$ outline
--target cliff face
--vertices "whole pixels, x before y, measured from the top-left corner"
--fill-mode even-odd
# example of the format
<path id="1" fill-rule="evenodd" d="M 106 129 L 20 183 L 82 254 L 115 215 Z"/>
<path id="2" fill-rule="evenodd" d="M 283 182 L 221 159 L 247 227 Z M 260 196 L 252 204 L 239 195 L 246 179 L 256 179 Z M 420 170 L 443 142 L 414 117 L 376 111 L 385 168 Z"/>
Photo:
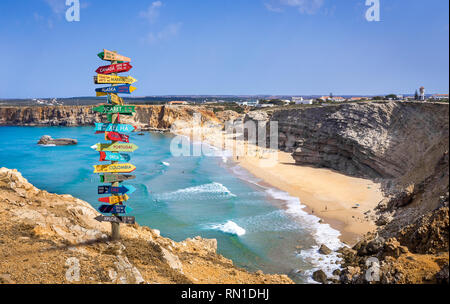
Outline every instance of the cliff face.
<path id="1" fill-rule="evenodd" d="M 277 110 L 270 119 L 279 123 L 280 148 L 292 152 L 297 164 L 331 168 L 352 175 L 374 178 L 393 178 L 403 176 L 421 163 L 436 163 L 444 152 L 448 150 L 449 118 L 449 105 L 441 104 L 409 103 L 388 102 L 386 103 L 360 103 L 323 107 L 278 111 Z"/>
<path id="2" fill-rule="evenodd" d="M 100 223 L 93 219 L 100 214 L 87 203 L 68 195 L 56 195 L 38 189 L 32 185 L 15 170 L 0 168 L 0 220 L 2 224 L 2 231 L 0 235 L 0 283 L 139 283 L 286 283 L 293 283 L 290 279 L 283 275 L 265 275 L 261 273 L 251 273 L 233 266 L 232 262 L 216 253 L 217 241 L 198 237 L 177 243 L 160 235 L 159 231 L 137 225 L 121 225 L 121 242 L 109 242 L 107 235 L 111 229 L 109 223 Z"/>
<path id="3" fill-rule="evenodd" d="M 92 111 L 92 106 L 49 106 L 47 107 L 0 107 L 0 125 L 49 126 L 89 126 L 97 122 L 103 121 L 101 115 Z M 132 117 L 122 116 L 122 122 L 131 123 L 143 128 L 156 129 L 162 129 L 166 130 L 175 127 L 181 127 L 192 122 L 195 114 L 199 114 L 199 118 L 203 123 L 208 122 L 217 123 L 219 122 L 212 111 L 206 109 L 200 106 L 184 106 L 145 105 L 141 106 L 136 106 L 136 114 Z"/>

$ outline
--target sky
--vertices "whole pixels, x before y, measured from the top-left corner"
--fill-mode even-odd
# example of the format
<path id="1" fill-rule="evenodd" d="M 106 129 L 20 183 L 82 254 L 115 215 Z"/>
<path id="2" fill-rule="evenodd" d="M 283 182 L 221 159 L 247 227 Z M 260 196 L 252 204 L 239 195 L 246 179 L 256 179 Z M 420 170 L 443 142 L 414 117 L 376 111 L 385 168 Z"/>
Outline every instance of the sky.
<path id="1" fill-rule="evenodd" d="M 423 84 L 428 93 L 449 93 L 449 0 L 380 0 L 380 22 L 366 20 L 367 0 L 128 0 L 80 0 L 80 21 L 68 22 L 66 18 L 66 0 L 0 0 L 0 55 L 2 68 L 0 75 L 0 98 L 40 98 L 86 96 L 95 96 L 93 77 L 97 68 L 108 63 L 99 59 L 96 54 L 104 49 L 113 50 L 132 59 L 133 69 L 128 73 L 138 80 L 133 96 L 174 95 L 327 95 L 352 95 L 411 94 Z"/>

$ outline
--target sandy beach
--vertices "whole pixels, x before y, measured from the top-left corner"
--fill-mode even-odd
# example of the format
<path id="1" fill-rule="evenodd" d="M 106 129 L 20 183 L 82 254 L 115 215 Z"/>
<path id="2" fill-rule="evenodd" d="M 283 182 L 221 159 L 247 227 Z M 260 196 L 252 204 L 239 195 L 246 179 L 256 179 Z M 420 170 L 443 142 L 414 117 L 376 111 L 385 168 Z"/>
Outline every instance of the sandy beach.
<path id="1" fill-rule="evenodd" d="M 340 240 L 352 246 L 368 232 L 375 230 L 375 222 L 366 219 L 364 213 L 375 208 L 379 202 L 384 198 L 379 184 L 367 179 L 351 177 L 329 169 L 317 168 L 296 165 L 290 153 L 264 149 L 233 138 L 218 140 L 221 136 L 213 132 L 208 134 L 203 133 L 202 139 L 211 145 L 233 151 L 233 160 L 245 169 L 268 185 L 288 193 L 294 197 L 298 197 L 301 203 L 306 206 L 305 211 L 318 217 L 335 229 L 341 232 Z"/>

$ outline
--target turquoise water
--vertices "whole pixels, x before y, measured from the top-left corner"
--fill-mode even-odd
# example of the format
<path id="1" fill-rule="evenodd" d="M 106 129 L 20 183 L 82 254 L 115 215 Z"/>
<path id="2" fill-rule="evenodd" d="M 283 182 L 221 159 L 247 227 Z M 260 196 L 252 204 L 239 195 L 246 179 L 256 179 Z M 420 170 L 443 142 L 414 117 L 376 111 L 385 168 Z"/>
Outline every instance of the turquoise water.
<path id="1" fill-rule="evenodd" d="M 289 197 L 286 193 L 260 185 L 259 181 L 231 162 L 221 157 L 172 157 L 169 148 L 173 135 L 146 133 L 143 137 L 133 133 L 130 137 L 130 142 L 137 144 L 139 149 L 131 155 L 131 162 L 138 168 L 134 173 L 138 178 L 125 183 L 135 186 L 137 190 L 127 203 L 133 210 L 132 214 L 140 224 L 160 230 L 162 235 L 178 241 L 199 235 L 205 238 L 214 238 L 218 240 L 218 251 L 237 265 L 252 271 L 260 269 L 266 272 L 288 274 L 298 282 L 306 282 L 312 270 L 324 263 L 331 263 L 327 257 L 319 257 L 316 252 L 319 241 L 337 236 L 336 232 L 325 225 L 317 224 L 318 219 L 303 212 L 297 199 Z M 102 134 L 94 134 L 93 127 L 0 127 L 0 134 L 4 144 L 0 149 L 0 166 L 18 170 L 35 186 L 53 193 L 70 194 L 89 202 L 95 207 L 99 207 L 97 188 L 100 184 L 98 175 L 92 173 L 93 165 L 100 164 L 98 153 L 90 148 L 95 143 L 104 142 Z M 36 145 L 41 135 L 49 135 L 55 138 L 73 138 L 78 140 L 78 145 L 54 147 Z M 291 274 L 294 269 L 302 270 L 298 275 Z"/>

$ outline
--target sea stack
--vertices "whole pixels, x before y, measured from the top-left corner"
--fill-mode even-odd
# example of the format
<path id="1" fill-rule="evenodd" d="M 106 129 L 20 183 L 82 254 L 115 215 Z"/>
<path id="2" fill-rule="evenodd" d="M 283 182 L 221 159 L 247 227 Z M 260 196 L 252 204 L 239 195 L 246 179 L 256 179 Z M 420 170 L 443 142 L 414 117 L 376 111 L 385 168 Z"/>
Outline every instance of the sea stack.
<path id="1" fill-rule="evenodd" d="M 54 145 L 58 146 L 69 145 L 75 145 L 77 144 L 77 140 L 76 139 L 64 138 L 58 139 L 54 139 L 50 136 L 49 135 L 45 135 L 41 137 L 38 143 L 38 144 L 43 145 Z"/>

